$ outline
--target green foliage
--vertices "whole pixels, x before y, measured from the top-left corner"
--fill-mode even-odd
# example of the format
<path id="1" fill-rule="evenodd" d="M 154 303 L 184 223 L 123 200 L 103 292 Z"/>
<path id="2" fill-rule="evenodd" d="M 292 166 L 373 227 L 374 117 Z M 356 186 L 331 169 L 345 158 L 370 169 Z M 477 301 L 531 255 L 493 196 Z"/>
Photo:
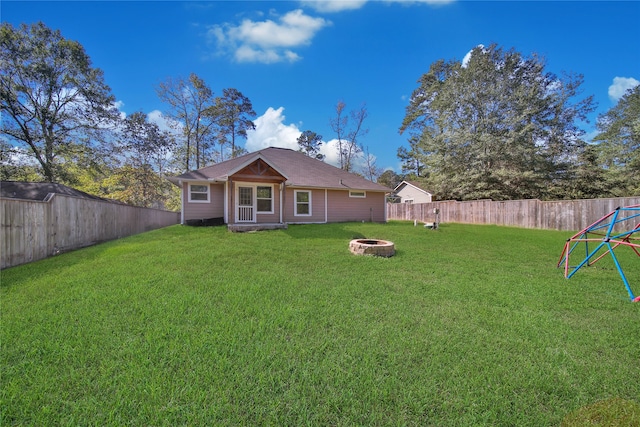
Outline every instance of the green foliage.
<path id="1" fill-rule="evenodd" d="M 488 226 L 444 224 L 435 232 L 402 221 L 383 225 L 354 223 L 299 226 L 271 232 L 232 234 L 221 228 L 173 226 L 2 271 L 0 290 L 2 306 L 0 369 L 0 407 L 3 425 L 399 425 L 540 426 L 557 425 L 576 410 L 617 397 L 628 404 L 611 404 L 608 419 L 621 420 L 638 404 L 640 393 L 638 304 L 631 303 L 613 265 L 604 260 L 568 281 L 554 265 L 569 233 Z M 388 259 L 350 255 L 348 241 L 364 237 L 389 239 L 396 244 L 396 255 Z M 636 254 L 619 252 L 629 278 L 640 277 Z"/>
<path id="2" fill-rule="evenodd" d="M 322 140 L 322 136 L 310 130 L 304 130 L 301 134 L 297 139 L 298 146 L 300 151 L 305 153 L 307 156 L 322 159 L 323 156 L 319 154 L 320 146 Z"/>
<path id="3" fill-rule="evenodd" d="M 411 149 L 398 151 L 408 172 L 415 161 L 416 176 L 425 176 L 437 198 L 466 200 L 488 198 L 496 200 L 534 198 L 547 198 L 551 191 L 562 192 L 568 177 L 570 166 L 580 153 L 584 145 L 581 139 L 583 132 L 577 125 L 593 108 L 592 96 L 575 102 L 583 76 L 558 76 L 545 71 L 545 63 L 538 56 L 526 57 L 513 50 L 505 51 L 495 44 L 487 48 L 478 47 L 473 50 L 467 63 L 439 60 L 419 79 L 419 87 L 413 92 L 400 132 L 410 132 Z"/>
<path id="4" fill-rule="evenodd" d="M 605 171 L 605 177 L 609 182 L 615 196 L 628 196 L 640 194 L 640 85 L 630 90 L 619 100 L 618 104 L 606 113 L 599 116 L 597 124 L 601 132 L 594 140 L 599 142 L 600 159 Z"/>
<path id="5" fill-rule="evenodd" d="M 206 114 L 212 116 L 219 130 L 217 137 L 221 146 L 221 154 L 224 152 L 223 147 L 226 143 L 230 145 L 231 153 L 232 158 L 243 154 L 243 149 L 236 147 L 236 137 L 246 138 L 248 130 L 254 130 L 255 126 L 251 119 L 256 116 L 250 100 L 235 88 L 223 89 L 223 96 L 215 99 L 215 105 L 208 110 Z M 221 160 L 225 160 L 222 156 Z"/>
<path id="6" fill-rule="evenodd" d="M 0 111 L 3 117 L 1 131 L 11 144 L 29 152 L 45 180 L 52 182 L 67 179 L 64 160 L 79 154 L 86 156 L 93 155 L 106 131 L 107 125 L 115 123 L 117 114 L 113 106 L 114 100 L 109 87 L 104 83 L 102 70 L 91 67 L 91 62 L 83 47 L 77 42 L 63 38 L 59 31 L 53 31 L 41 23 L 30 25 L 23 24 L 19 29 L 4 22 L 0 28 Z"/>
<path id="7" fill-rule="evenodd" d="M 126 165 L 119 168 L 114 169 L 111 174 L 99 183 L 100 187 L 104 191 L 103 196 L 126 203 L 131 205 L 152 208 L 164 208 L 163 202 L 166 196 L 165 192 L 170 188 L 171 184 L 160 176 L 148 166 L 135 167 L 130 165 Z"/>
<path id="8" fill-rule="evenodd" d="M 216 127 L 214 121 L 205 112 L 214 105 L 214 99 L 213 92 L 205 82 L 196 73 L 191 73 L 188 79 L 180 78 L 169 78 L 157 86 L 156 91 L 160 100 L 168 104 L 169 109 L 166 113 L 170 123 L 183 136 L 175 150 L 176 169 L 185 172 L 191 170 L 194 166 L 197 169 L 213 162 L 211 156 Z"/>
<path id="9" fill-rule="evenodd" d="M 387 187 L 393 189 L 402 181 L 402 177 L 397 174 L 392 170 L 388 169 L 390 170 L 385 170 L 378 178 L 376 182 Z"/>

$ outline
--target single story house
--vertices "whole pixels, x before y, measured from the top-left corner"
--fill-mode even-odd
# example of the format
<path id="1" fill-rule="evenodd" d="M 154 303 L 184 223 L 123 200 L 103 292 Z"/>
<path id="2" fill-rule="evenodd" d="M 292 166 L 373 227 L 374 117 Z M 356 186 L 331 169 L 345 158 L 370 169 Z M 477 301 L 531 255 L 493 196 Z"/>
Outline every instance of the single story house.
<path id="1" fill-rule="evenodd" d="M 432 202 L 432 194 L 420 187 L 420 183 L 413 181 L 403 181 L 395 187 L 394 192 L 395 195 L 400 198 L 399 203 L 428 203 Z"/>
<path id="2" fill-rule="evenodd" d="M 286 224 L 321 223 L 355 221 L 386 222 L 386 206 L 385 197 L 390 189 L 296 151 L 288 149 L 271 147 L 173 177 L 169 180 L 179 186 L 182 193 L 181 224 L 203 222 L 227 224 L 230 230 L 237 231 L 274 228 L 286 228 Z"/>

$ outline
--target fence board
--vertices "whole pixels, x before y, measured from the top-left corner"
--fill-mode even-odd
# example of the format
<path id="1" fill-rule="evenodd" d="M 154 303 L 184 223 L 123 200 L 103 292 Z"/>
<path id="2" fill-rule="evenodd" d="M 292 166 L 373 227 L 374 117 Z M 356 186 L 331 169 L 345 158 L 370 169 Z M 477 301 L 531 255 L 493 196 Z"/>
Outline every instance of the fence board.
<path id="1" fill-rule="evenodd" d="M 554 229 L 568 231 L 577 231 L 585 228 L 620 206 L 640 205 L 640 197 L 620 198 L 592 199 L 557 201 L 541 201 L 536 199 L 508 201 L 501 201 L 481 200 L 460 202 L 456 201 L 441 201 L 418 204 L 409 204 L 403 203 L 387 204 L 387 219 L 392 220 L 416 220 L 422 222 L 435 222 L 434 208 L 440 210 L 439 220 L 443 223 L 451 222 L 475 224 L 489 224 L 527 228 Z"/>
<path id="2" fill-rule="evenodd" d="M 0 268 L 5 268 L 42 259 L 63 252 L 179 223 L 180 213 L 131 206 L 58 194 L 45 201 L 36 201 L 4 198 L 0 198 Z"/>

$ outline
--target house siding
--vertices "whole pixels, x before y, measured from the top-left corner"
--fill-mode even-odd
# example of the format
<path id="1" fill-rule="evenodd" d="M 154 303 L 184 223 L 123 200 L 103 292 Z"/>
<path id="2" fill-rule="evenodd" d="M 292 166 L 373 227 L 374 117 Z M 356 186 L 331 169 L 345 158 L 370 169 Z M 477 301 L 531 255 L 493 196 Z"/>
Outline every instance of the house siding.
<path id="1" fill-rule="evenodd" d="M 386 218 L 385 194 L 391 190 L 361 177 L 312 158 L 293 150 L 270 147 L 262 150 L 212 165 L 169 179 L 182 187 L 183 222 L 195 219 L 224 218 L 227 224 L 237 224 L 237 203 L 238 196 L 236 189 L 238 185 L 258 185 L 273 184 L 273 213 L 263 214 L 255 213 L 254 224 L 289 223 L 314 223 L 360 221 L 384 222 Z M 295 215 L 295 190 L 303 190 L 311 192 L 311 216 Z M 207 184 L 210 191 L 210 201 L 205 203 L 189 202 L 189 183 Z M 349 189 L 360 192 L 366 192 L 366 197 L 349 197 Z M 243 209 L 243 219 L 251 219 L 250 209 Z M 246 224 L 253 224 L 247 220 Z"/>
<path id="2" fill-rule="evenodd" d="M 349 191 L 335 190 L 328 190 L 328 222 L 366 221 L 381 222 L 386 222 L 386 208 L 385 193 L 366 191 L 366 198 L 357 198 L 349 197 Z"/>
<path id="3" fill-rule="evenodd" d="M 285 192 L 284 221 L 290 223 L 325 223 L 325 189 L 287 188 Z M 311 191 L 311 216 L 295 216 L 295 191 Z"/>
<path id="4" fill-rule="evenodd" d="M 273 223 L 280 223 L 280 201 L 281 195 L 280 184 L 273 184 L 272 195 L 272 205 L 273 213 L 262 213 L 256 212 L 256 221 L 258 224 Z M 259 185 L 265 185 L 264 183 Z"/>
<path id="5" fill-rule="evenodd" d="M 287 223 L 314 223 L 360 221 L 386 222 L 385 212 L 386 206 L 385 193 L 366 191 L 366 198 L 359 198 L 349 197 L 349 190 L 336 190 L 293 188 L 288 187 L 285 191 L 283 206 L 283 221 Z M 210 203 L 194 203 L 188 201 L 189 183 L 183 183 L 184 221 L 199 219 L 220 218 L 224 217 L 224 184 L 209 184 L 210 190 Z M 256 213 L 256 224 L 280 223 L 281 190 L 279 184 L 273 184 L 273 214 L 264 214 Z M 311 191 L 312 196 L 312 216 L 294 216 L 295 190 Z M 235 202 L 235 185 L 264 185 L 266 183 L 238 182 L 232 184 L 228 196 L 229 215 L 228 222 L 234 224 L 236 215 Z"/>
<path id="6" fill-rule="evenodd" d="M 281 192 L 280 188 L 281 184 L 270 182 L 259 182 L 239 181 L 237 182 L 231 182 L 229 187 L 228 200 L 229 214 L 228 223 L 232 224 L 236 222 L 236 216 L 237 212 L 236 199 L 237 195 L 236 192 L 238 186 L 260 186 L 271 185 L 273 189 L 272 197 L 273 213 L 260 213 L 256 212 L 255 219 L 257 224 L 263 224 L 280 223 L 280 204 Z M 224 197 L 224 193 L 221 198 L 221 201 Z"/>
<path id="7" fill-rule="evenodd" d="M 405 185 L 405 186 L 395 193 L 401 197 L 401 202 L 405 202 L 407 200 L 412 200 L 412 203 L 432 203 L 432 198 L 431 194 L 427 193 L 409 185 Z"/>
<path id="8" fill-rule="evenodd" d="M 209 184 L 210 191 L 209 202 L 207 203 L 199 203 L 189 202 L 189 182 L 183 184 L 182 188 L 183 206 L 184 213 L 183 218 L 184 221 L 198 219 L 220 218 L 224 216 L 224 185 L 218 184 Z"/>

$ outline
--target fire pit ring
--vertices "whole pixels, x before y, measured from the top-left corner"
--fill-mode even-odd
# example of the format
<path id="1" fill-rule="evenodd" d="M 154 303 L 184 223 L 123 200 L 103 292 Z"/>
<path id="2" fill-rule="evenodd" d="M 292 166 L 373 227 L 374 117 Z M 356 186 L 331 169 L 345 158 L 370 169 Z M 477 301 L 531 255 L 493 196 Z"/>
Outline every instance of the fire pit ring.
<path id="1" fill-rule="evenodd" d="M 352 253 L 358 255 L 371 255 L 383 257 L 392 257 L 395 253 L 395 247 L 393 242 L 376 239 L 366 239 L 355 239 L 350 241 L 349 248 Z"/>

